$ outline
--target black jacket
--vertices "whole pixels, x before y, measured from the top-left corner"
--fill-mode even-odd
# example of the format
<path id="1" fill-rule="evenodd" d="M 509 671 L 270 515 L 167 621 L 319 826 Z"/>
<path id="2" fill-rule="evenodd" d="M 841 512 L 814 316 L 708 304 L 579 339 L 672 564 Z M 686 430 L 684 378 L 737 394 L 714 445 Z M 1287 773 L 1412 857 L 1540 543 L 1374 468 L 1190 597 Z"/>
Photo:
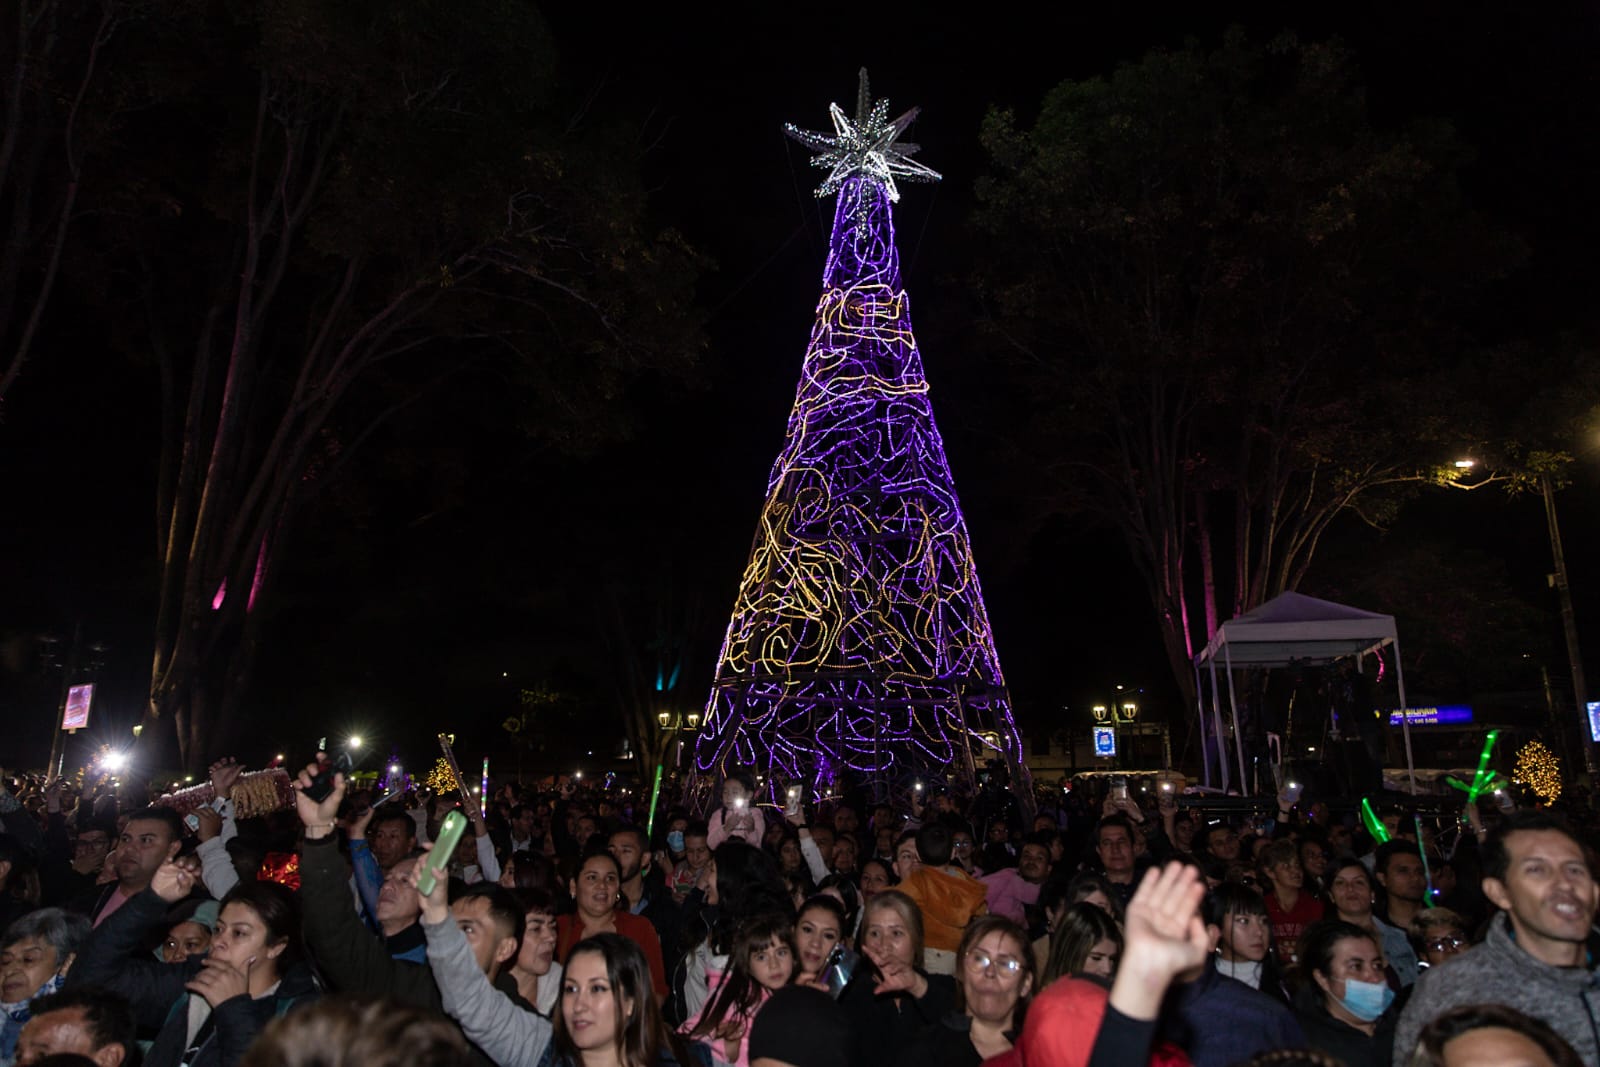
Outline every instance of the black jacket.
<path id="1" fill-rule="evenodd" d="M 1394 1004 L 1378 1019 L 1375 1031 L 1370 1035 L 1332 1016 L 1326 1008 L 1325 996 L 1320 988 L 1312 982 L 1300 990 L 1295 999 L 1294 1010 L 1306 1037 L 1308 1047 L 1328 1054 L 1343 1062 L 1348 1067 L 1389 1067 L 1392 1060 L 1399 1010 Z"/>
<path id="2" fill-rule="evenodd" d="M 90 935 L 68 976 L 68 986 L 95 986 L 128 999 L 142 1028 L 158 1031 L 144 1062 L 147 1067 L 176 1067 L 183 1062 L 188 1043 L 188 1008 L 191 995 L 184 987 L 202 968 L 202 956 L 174 964 L 159 963 L 143 951 L 150 929 L 166 922 L 168 905 L 150 889 L 129 899 Z M 273 994 L 256 1000 L 242 994 L 219 1004 L 198 1036 L 199 1049 L 190 1067 L 233 1067 L 272 1017 L 283 1014 L 298 1003 L 317 997 L 320 991 L 310 970 L 303 965 L 290 966 Z"/>
<path id="3" fill-rule="evenodd" d="M 954 979 L 945 975 L 925 975 L 929 988 L 920 1000 L 904 992 L 880 995 L 875 991 L 875 971 L 864 961 L 855 976 L 840 996 L 839 1002 L 851 1024 L 855 1036 L 849 1067 L 882 1067 L 896 1062 L 900 1053 L 918 1041 L 924 1030 L 941 1025 L 941 1020 L 955 1010 L 956 990 Z"/>

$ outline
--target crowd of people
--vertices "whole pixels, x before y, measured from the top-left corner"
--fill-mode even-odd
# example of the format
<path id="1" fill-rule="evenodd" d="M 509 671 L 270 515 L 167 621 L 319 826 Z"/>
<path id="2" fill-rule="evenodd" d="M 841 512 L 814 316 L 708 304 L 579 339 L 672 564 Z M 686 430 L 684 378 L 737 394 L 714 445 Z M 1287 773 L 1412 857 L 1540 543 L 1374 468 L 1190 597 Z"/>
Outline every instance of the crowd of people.
<path id="1" fill-rule="evenodd" d="M 1070 790 L 1029 816 L 1000 782 L 969 798 L 918 789 L 898 805 L 846 795 L 768 804 L 753 774 L 731 771 L 705 815 L 665 804 L 654 823 L 620 790 L 502 786 L 480 803 L 418 789 L 382 799 L 315 763 L 297 773 L 291 808 L 243 819 L 229 802 L 242 768 L 230 759 L 211 767 L 213 802 L 182 816 L 171 805 L 25 776 L 6 777 L 0 795 L 0 1065 L 467 1065 L 594 1067 L 893 1067 L 897 1065 L 1055 1067 L 1149 1064 L 1443 1067 L 1600 1064 L 1600 998 L 1594 925 L 1600 905 L 1588 807 L 1466 812 L 1430 825 L 1389 811 L 1376 841 L 1355 816 L 1287 791 L 1265 813 L 1174 791 Z M 462 808 L 470 827 L 447 856 L 432 853 L 446 815 Z"/>

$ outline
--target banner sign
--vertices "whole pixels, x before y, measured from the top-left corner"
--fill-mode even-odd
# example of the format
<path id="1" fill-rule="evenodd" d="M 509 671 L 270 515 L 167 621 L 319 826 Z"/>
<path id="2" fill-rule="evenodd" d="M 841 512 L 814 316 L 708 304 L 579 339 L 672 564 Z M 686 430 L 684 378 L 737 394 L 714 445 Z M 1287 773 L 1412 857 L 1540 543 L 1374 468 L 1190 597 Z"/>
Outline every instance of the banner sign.
<path id="1" fill-rule="evenodd" d="M 1097 727 L 1093 727 L 1093 735 L 1094 753 L 1096 757 L 1114 757 L 1116 753 L 1116 730 L 1112 727 Z"/>
<path id="2" fill-rule="evenodd" d="M 69 731 L 86 728 L 88 721 L 94 688 L 93 683 L 69 687 L 61 728 Z"/>
<path id="3" fill-rule="evenodd" d="M 1472 707 L 1465 705 L 1441 705 L 1443 706 L 1399 709 L 1391 710 L 1389 714 L 1389 725 L 1399 727 L 1405 722 L 1412 726 L 1443 725 L 1456 725 L 1471 724 L 1474 720 Z"/>

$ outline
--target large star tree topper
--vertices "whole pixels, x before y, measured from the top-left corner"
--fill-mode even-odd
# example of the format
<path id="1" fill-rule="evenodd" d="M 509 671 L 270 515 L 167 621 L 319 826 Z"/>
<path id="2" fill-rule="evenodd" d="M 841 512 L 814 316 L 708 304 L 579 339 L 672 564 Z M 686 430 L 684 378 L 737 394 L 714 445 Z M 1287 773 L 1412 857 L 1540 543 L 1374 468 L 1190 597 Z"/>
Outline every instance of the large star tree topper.
<path id="1" fill-rule="evenodd" d="M 940 180 L 941 175 L 910 157 L 920 149 L 916 144 L 899 142 L 899 138 L 918 115 L 920 108 L 912 108 L 891 122 L 888 117 L 889 105 L 887 99 L 871 102 L 866 68 L 860 69 L 856 116 L 853 120 L 846 116 L 837 103 L 830 104 L 829 110 L 835 134 L 804 130 L 791 123 L 784 126 L 788 135 L 818 153 L 811 161 L 813 166 L 830 169 L 827 178 L 816 191 L 818 198 L 833 195 L 849 178 L 860 175 L 877 182 L 884 188 L 891 203 L 900 200 L 895 177 L 911 181 L 931 182 Z"/>

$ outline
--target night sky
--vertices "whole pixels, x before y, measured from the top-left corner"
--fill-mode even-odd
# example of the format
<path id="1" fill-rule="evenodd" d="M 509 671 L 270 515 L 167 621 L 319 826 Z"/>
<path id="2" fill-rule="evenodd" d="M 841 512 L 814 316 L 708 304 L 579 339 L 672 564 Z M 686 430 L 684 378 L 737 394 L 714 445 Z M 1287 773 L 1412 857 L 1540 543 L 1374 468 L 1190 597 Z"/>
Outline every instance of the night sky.
<path id="1" fill-rule="evenodd" d="M 1052 85 L 1107 72 L 1155 46 L 1214 40 L 1232 23 L 1260 38 L 1287 28 L 1309 39 L 1340 35 L 1359 55 L 1377 123 L 1430 114 L 1451 119 L 1477 155 L 1464 174 L 1474 206 L 1520 234 L 1533 250 L 1529 264 L 1494 290 L 1487 332 L 1593 336 L 1600 147 L 1600 8 L 1572 2 L 1511 11 L 1503 5 L 1181 5 L 1074 5 L 1071 13 L 1012 15 L 1005 5 L 928 15 L 914 8 L 739 10 L 722 18 L 669 6 L 552 5 L 548 12 L 564 77 L 596 89 L 595 109 L 639 121 L 656 215 L 714 261 L 698 295 L 710 342 L 695 383 L 642 385 L 630 399 L 642 413 L 633 439 L 581 458 L 526 446 L 506 405 L 465 392 L 447 393 L 377 443 L 387 467 L 374 488 L 330 503 L 297 535 L 252 694 L 245 758 L 306 749 L 321 735 L 357 729 L 416 764 L 431 762 L 430 735 L 443 728 L 461 733 L 466 760 L 490 749 L 520 686 L 551 685 L 595 709 L 563 760 L 594 750 L 596 766 L 618 734 L 603 710 L 612 696 L 594 622 L 609 584 L 644 573 L 669 581 L 698 610 L 698 653 L 685 666 L 685 691 L 702 701 L 793 393 L 817 295 L 833 201 L 817 202 L 806 151 L 781 136 L 783 121 L 824 129 L 828 102 L 852 105 L 857 67 L 868 67 L 875 95 L 924 110 L 911 135 L 943 183 L 905 187 L 897 218 L 901 258 L 936 412 L 968 520 L 999 649 L 1026 732 L 1098 699 L 1116 682 L 1145 687 L 1152 710 L 1176 703 L 1142 585 L 1115 536 L 1063 520 L 1040 532 L 1016 528 L 1018 473 L 1000 468 L 999 433 L 961 299 L 982 116 L 990 106 L 1014 106 L 1025 121 Z M 103 354 L 92 323 L 62 329 L 9 397 L 0 436 L 0 763 L 40 763 L 60 680 L 41 669 L 37 634 L 70 635 L 75 622 L 108 647 L 95 739 L 127 738 L 148 679 L 154 567 L 155 383 L 149 370 Z M 1386 539 L 1348 530 L 1345 555 L 1418 540 L 1502 561 L 1519 597 L 1549 614 L 1553 674 L 1565 675 L 1553 595 L 1544 587 L 1550 552 L 1539 502 L 1487 493 L 1430 495 L 1409 509 Z M 1600 677 L 1600 454 L 1587 456 L 1559 502 L 1591 678 Z M 1412 691 L 1430 700 L 1465 700 L 1470 694 L 1435 692 L 1407 670 Z"/>

